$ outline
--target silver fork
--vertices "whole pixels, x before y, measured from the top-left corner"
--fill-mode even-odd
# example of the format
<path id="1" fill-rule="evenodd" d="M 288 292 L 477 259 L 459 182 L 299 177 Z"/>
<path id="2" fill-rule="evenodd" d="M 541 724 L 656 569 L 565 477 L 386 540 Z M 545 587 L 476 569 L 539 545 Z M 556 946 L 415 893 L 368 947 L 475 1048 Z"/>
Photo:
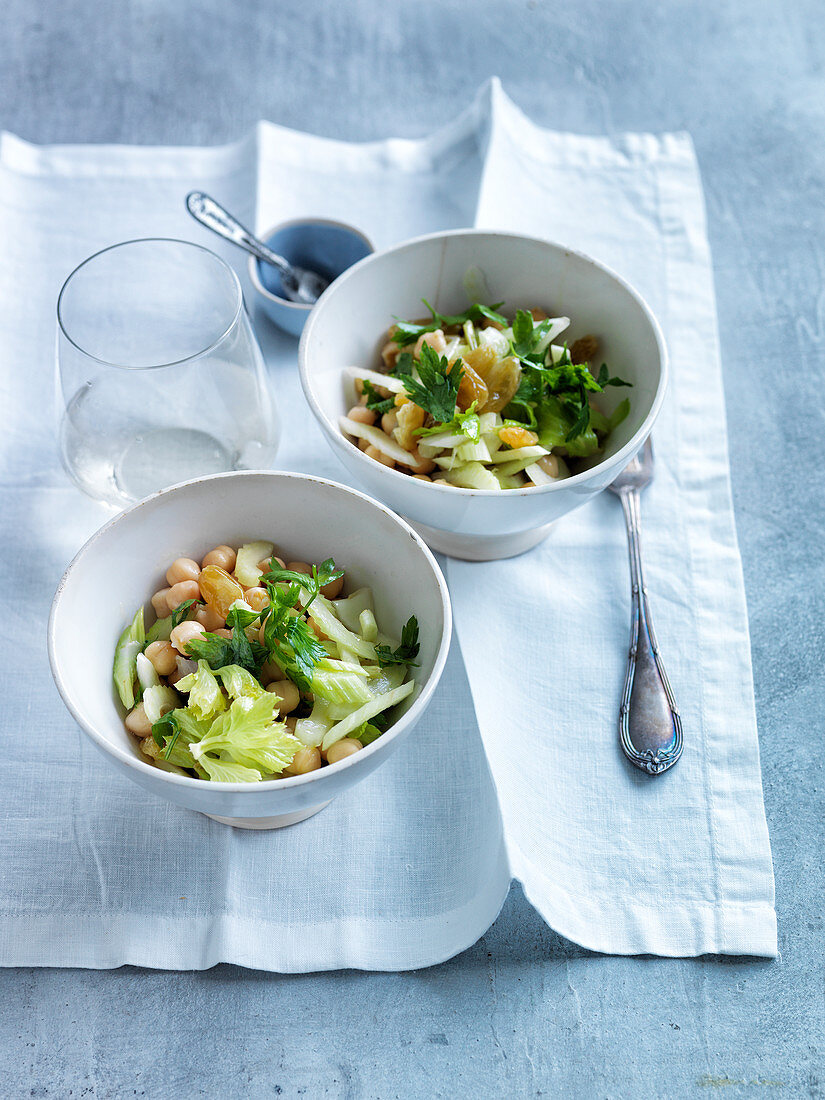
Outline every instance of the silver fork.
<path id="1" fill-rule="evenodd" d="M 648 437 L 640 454 L 633 459 L 609 487 L 621 499 L 627 528 L 632 589 L 632 612 L 630 649 L 619 720 L 620 743 L 626 757 L 634 765 L 650 775 L 660 774 L 674 765 L 681 755 L 683 746 L 682 724 L 669 681 L 660 657 L 645 586 L 640 543 L 640 492 L 652 481 L 654 470 L 652 441 Z"/>

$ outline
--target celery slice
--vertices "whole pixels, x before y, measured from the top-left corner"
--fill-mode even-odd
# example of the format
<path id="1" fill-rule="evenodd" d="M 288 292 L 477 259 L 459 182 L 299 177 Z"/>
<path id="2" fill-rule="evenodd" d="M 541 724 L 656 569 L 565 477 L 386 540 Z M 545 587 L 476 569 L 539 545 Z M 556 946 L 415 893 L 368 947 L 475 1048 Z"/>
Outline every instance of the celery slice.
<path id="1" fill-rule="evenodd" d="M 353 731 L 359 728 L 362 724 L 388 708 L 396 705 L 409 696 L 416 686 L 414 681 L 409 681 L 399 687 L 373 699 L 352 713 L 345 719 L 333 725 L 324 738 L 322 746 L 325 751 L 338 741 L 347 736 Z"/>
<path id="2" fill-rule="evenodd" d="M 123 705 L 130 711 L 135 704 L 135 681 L 137 673 L 137 656 L 141 651 L 146 638 L 144 626 L 144 614 L 142 606 L 135 614 L 131 622 L 122 633 L 116 646 L 113 667 L 113 677 L 116 689 Z"/>
<path id="3" fill-rule="evenodd" d="M 153 724 L 158 721 L 165 713 L 178 707 L 180 700 L 174 689 L 166 685 L 157 684 L 150 687 L 143 692 L 143 703 L 147 719 Z"/>
<path id="4" fill-rule="evenodd" d="M 310 615 L 321 627 L 326 634 L 340 645 L 354 652 L 360 657 L 374 662 L 377 660 L 374 646 L 355 633 L 347 629 L 335 614 L 331 603 L 324 597 L 320 595 L 314 599 L 310 611 Z M 299 597 L 303 605 L 310 597 L 307 592 L 303 589 Z"/>
<path id="5" fill-rule="evenodd" d="M 536 445 L 525 446 L 508 450 L 502 450 L 493 455 L 491 459 L 492 463 L 509 463 L 521 459 L 529 459 L 534 460 L 543 457 L 550 452 L 543 447 Z"/>
<path id="6" fill-rule="evenodd" d="M 256 587 L 259 583 L 263 572 L 258 565 L 260 561 L 271 557 L 274 552 L 274 544 L 267 541 L 259 540 L 244 545 L 238 550 L 234 573 L 238 581 L 245 587 Z"/>
<path id="7" fill-rule="evenodd" d="M 499 490 L 500 486 L 494 474 L 477 462 L 471 462 L 459 468 L 446 473 L 445 478 L 449 483 L 459 487 L 475 489 L 490 489 Z"/>

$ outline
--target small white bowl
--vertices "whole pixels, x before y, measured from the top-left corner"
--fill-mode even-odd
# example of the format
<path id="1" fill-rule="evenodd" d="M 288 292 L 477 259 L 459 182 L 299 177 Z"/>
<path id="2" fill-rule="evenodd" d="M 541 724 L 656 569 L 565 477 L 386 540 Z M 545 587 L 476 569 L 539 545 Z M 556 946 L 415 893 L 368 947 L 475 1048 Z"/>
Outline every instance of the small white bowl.
<path id="1" fill-rule="evenodd" d="M 84 545 L 67 569 L 54 596 L 48 628 L 48 648 L 53 677 L 68 710 L 111 764 L 152 794 L 230 824 L 251 828 L 276 828 L 305 819 L 323 808 L 334 796 L 368 776 L 389 757 L 425 713 L 445 665 L 453 623 L 447 586 L 435 559 L 418 536 L 386 508 L 354 490 L 316 477 L 274 472 L 235 472 L 196 479 L 160 492 L 115 517 Z M 420 666 L 413 670 L 419 688 L 393 712 L 393 725 L 371 745 L 340 762 L 301 776 L 257 783 L 215 783 L 165 772 L 144 761 L 123 724 L 123 713 L 111 679 L 115 642 L 137 608 L 165 583 L 164 570 L 178 556 L 200 557 L 217 544 L 238 545 L 257 537 L 270 538 L 294 560 L 321 561 L 331 556 L 346 570 L 348 590 L 367 585 L 374 591 L 377 620 L 388 633 L 399 636 L 404 622 L 415 612 L 420 623 Z"/>
<path id="2" fill-rule="evenodd" d="M 318 301 L 303 332 L 299 350 L 301 380 L 307 400 L 335 453 L 357 480 L 416 527 L 432 548 L 469 560 L 489 560 L 520 554 L 545 538 L 554 520 L 578 507 L 607 486 L 640 448 L 660 411 L 667 383 L 667 354 L 660 328 L 642 297 L 619 276 L 592 258 L 550 242 L 503 232 L 458 230 L 421 237 L 364 259 L 340 276 Z M 608 389 L 603 404 L 608 412 L 627 394 L 631 404 L 630 416 L 610 435 L 604 457 L 598 464 L 553 485 L 503 491 L 466 489 L 427 483 L 386 467 L 365 455 L 341 433 L 338 418 L 347 411 L 343 368 L 353 365 L 378 369 L 382 339 L 394 318 L 413 319 L 425 313 L 422 297 L 443 313 L 459 313 L 473 300 L 504 304 L 503 311 L 539 306 L 554 316 L 570 316 L 572 324 L 563 337 L 571 342 L 591 332 L 600 338 L 599 361 L 633 384 L 633 389 Z"/>

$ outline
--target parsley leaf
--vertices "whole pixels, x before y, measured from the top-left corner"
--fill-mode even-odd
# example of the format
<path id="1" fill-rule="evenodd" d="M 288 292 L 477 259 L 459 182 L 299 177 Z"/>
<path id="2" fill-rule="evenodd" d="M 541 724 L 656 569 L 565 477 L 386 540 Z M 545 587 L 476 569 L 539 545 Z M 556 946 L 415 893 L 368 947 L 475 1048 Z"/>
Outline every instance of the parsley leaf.
<path id="1" fill-rule="evenodd" d="M 402 347 L 417 341 L 423 334 L 448 327 L 462 326 L 469 321 L 480 324 L 485 318 L 505 327 L 509 324 L 507 319 L 497 311 L 503 303 L 498 303 L 489 307 L 480 303 L 473 303 L 465 312 L 454 315 L 439 314 L 424 298 L 424 303 L 431 312 L 431 321 L 419 324 L 397 320 L 392 339 Z"/>
<path id="2" fill-rule="evenodd" d="M 268 586 L 284 582 L 300 586 L 310 593 L 310 597 L 304 607 L 304 611 L 308 609 L 323 587 L 343 576 L 344 570 L 339 569 L 332 558 L 328 558 L 319 566 L 313 565 L 311 575 L 296 572 L 284 569 L 275 569 L 264 575 L 263 580 Z"/>
<path id="3" fill-rule="evenodd" d="M 391 373 L 394 377 L 401 378 L 411 375 L 414 368 L 414 360 L 412 354 L 408 351 L 403 351 L 397 356 L 394 369 Z"/>
<path id="4" fill-rule="evenodd" d="M 414 659 L 419 654 L 419 630 L 417 618 L 413 614 L 402 629 L 401 644 L 393 651 L 386 645 L 375 646 L 379 665 L 382 668 L 395 664 L 412 665 L 417 665 Z"/>
<path id="5" fill-rule="evenodd" d="M 533 319 L 530 313 L 524 310 L 518 310 L 512 326 L 512 344 L 514 353 L 520 357 L 525 356 L 531 352 L 535 341 L 533 335 L 534 326 Z"/>
<path id="6" fill-rule="evenodd" d="M 314 571 L 315 576 L 311 577 L 286 570 L 274 570 L 263 578 L 270 597 L 270 605 L 264 612 L 264 645 L 267 655 L 277 663 L 294 683 L 305 693 L 311 690 L 312 673 L 319 660 L 328 655 L 327 651 L 311 631 L 303 617 L 293 613 L 299 594 L 299 587 L 304 587 L 313 592 L 312 599 L 317 595 L 319 589 L 342 573 L 335 568 L 333 560 L 329 559 Z M 284 579 L 292 582 L 286 591 L 277 586 Z"/>
<path id="7" fill-rule="evenodd" d="M 179 724 L 175 715 L 174 711 L 168 712 L 152 725 L 152 736 L 154 741 L 160 748 L 164 747 L 166 737 L 173 737 L 171 748 L 173 746 L 180 732 Z"/>
<path id="8" fill-rule="evenodd" d="M 368 379 L 362 380 L 363 388 L 363 392 L 368 398 L 366 407 L 375 412 L 379 416 L 390 411 L 394 408 L 394 397 L 390 397 L 386 399 L 382 398 L 375 387 Z"/>
<path id="9" fill-rule="evenodd" d="M 632 384 L 616 376 L 610 377 L 606 363 L 602 363 L 597 380 L 599 386 L 603 389 L 607 386 L 622 387 L 632 387 Z"/>
<path id="10" fill-rule="evenodd" d="M 189 609 L 198 601 L 191 599 L 180 604 L 171 614 L 171 627 L 172 629 L 185 619 L 188 618 Z"/>
<path id="11" fill-rule="evenodd" d="M 443 423 L 451 421 L 455 415 L 457 394 L 463 374 L 460 358 L 450 365 L 445 357 L 440 357 L 425 343 L 418 365 L 420 381 L 410 377 L 404 377 L 404 386 L 407 393 L 414 403 L 431 415 L 436 422 Z"/>
<path id="12" fill-rule="evenodd" d="M 266 649 L 258 642 L 248 640 L 239 620 L 236 620 L 230 640 L 212 633 L 206 633 L 186 644 L 187 655 L 196 660 L 204 660 L 214 671 L 228 665 L 237 664 L 255 675 L 266 659 Z M 231 617 L 239 610 L 246 615 L 251 614 L 241 609 L 233 609 L 230 613 Z"/>

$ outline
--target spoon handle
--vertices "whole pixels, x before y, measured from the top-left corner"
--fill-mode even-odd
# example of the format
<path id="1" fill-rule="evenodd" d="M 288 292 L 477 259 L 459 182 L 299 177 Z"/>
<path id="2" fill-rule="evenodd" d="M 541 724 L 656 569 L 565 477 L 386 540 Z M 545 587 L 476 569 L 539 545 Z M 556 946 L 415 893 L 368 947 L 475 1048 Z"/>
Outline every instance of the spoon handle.
<path id="1" fill-rule="evenodd" d="M 186 200 L 187 209 L 196 220 L 220 236 L 236 244 L 260 259 L 273 265 L 283 273 L 291 271 L 290 266 L 284 258 L 273 252 L 230 214 L 226 209 L 205 193 L 195 191 L 188 194 Z"/>
<path id="2" fill-rule="evenodd" d="M 644 580 L 640 541 L 640 508 L 638 491 L 628 487 L 620 493 L 628 534 L 632 595 L 631 641 L 619 721 L 620 743 L 627 759 L 634 765 L 650 775 L 658 775 L 671 767 L 679 760 L 683 747 L 682 724 L 669 681 L 660 657 Z"/>

